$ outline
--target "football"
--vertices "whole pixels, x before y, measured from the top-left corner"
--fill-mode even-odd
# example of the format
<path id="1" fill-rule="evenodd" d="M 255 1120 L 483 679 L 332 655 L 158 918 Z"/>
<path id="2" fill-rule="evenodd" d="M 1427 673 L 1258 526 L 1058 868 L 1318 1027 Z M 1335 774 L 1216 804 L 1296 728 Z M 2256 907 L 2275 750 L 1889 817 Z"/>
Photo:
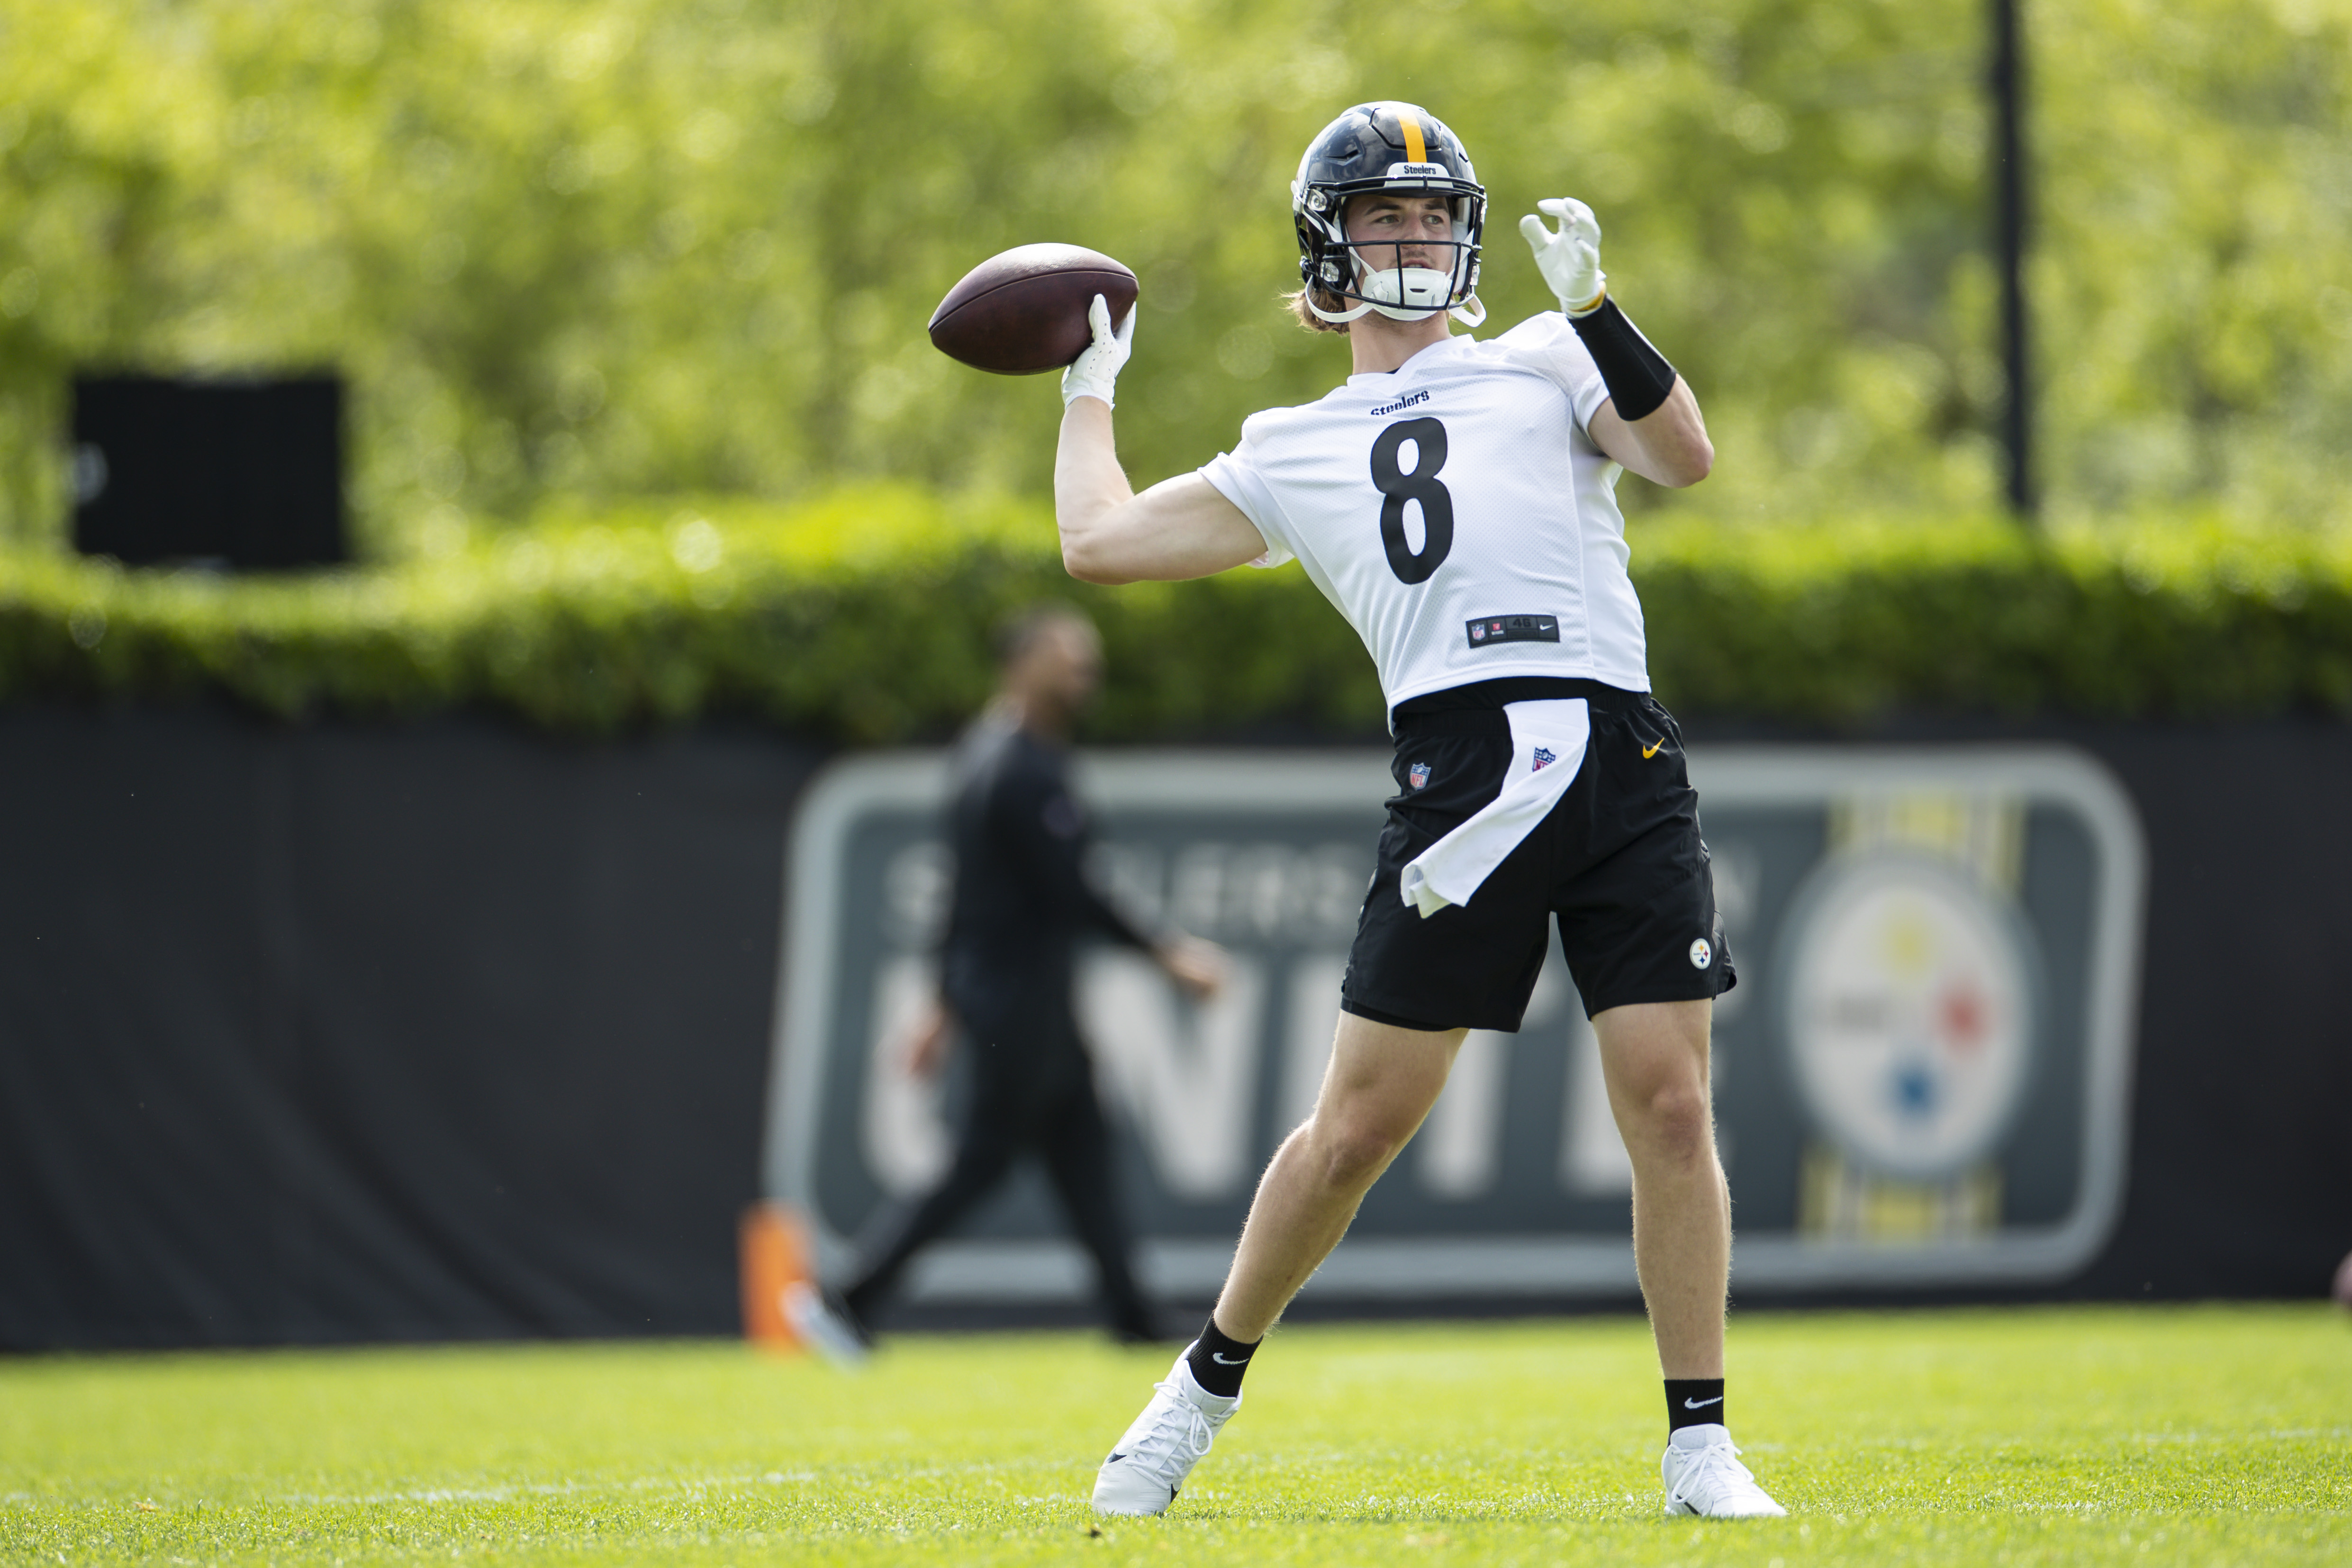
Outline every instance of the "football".
<path id="1" fill-rule="evenodd" d="M 1001 374 L 1031 374 L 1068 366 L 1092 341 L 1087 314 L 1094 296 L 1105 296 L 1114 327 L 1122 323 L 1138 298 L 1135 273 L 1111 258 L 1072 245 L 1042 243 L 1019 247 L 990 258 L 966 274 L 946 295 L 929 320 L 929 331 L 934 346 L 965 364 Z"/>

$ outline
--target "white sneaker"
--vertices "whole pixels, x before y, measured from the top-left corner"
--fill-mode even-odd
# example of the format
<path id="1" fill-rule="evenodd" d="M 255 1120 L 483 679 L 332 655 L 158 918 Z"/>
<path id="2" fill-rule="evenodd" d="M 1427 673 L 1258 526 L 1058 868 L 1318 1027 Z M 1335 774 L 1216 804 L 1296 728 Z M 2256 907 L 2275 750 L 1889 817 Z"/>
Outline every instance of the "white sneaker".
<path id="1" fill-rule="evenodd" d="M 1176 1361 L 1167 1380 L 1155 1384 L 1155 1395 L 1117 1444 L 1098 1472 L 1091 1504 L 1097 1513 L 1110 1515 L 1159 1515 L 1170 1506 L 1195 1463 L 1210 1450 L 1216 1434 L 1240 1405 L 1243 1396 L 1220 1397 L 1202 1389 L 1189 1369 L 1190 1346 Z"/>
<path id="2" fill-rule="evenodd" d="M 837 1311 L 826 1300 L 821 1289 L 805 1280 L 795 1280 L 785 1288 L 782 1300 L 786 1321 L 803 1343 L 811 1346 L 835 1365 L 847 1369 L 861 1368 L 869 1352 L 868 1342 L 845 1310 Z"/>
<path id="3" fill-rule="evenodd" d="M 1721 1424 L 1685 1426 L 1673 1433 L 1662 1459 L 1662 1478 L 1665 1491 L 1664 1512 L 1668 1516 L 1687 1515 L 1719 1519 L 1785 1516 L 1786 1510 L 1761 1489 L 1751 1472 L 1735 1457 L 1739 1453 Z"/>

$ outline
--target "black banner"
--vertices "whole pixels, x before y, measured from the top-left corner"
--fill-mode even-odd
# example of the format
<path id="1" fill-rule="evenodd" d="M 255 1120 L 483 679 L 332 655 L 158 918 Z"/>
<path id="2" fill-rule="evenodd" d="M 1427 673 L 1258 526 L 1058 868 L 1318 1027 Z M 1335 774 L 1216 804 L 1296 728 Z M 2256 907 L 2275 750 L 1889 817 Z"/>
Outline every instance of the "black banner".
<path id="1" fill-rule="evenodd" d="M 735 1220 L 758 1193 L 780 958 L 784 838 L 823 751 L 770 734 L 710 730 L 596 745 L 551 742 L 486 721 L 278 726 L 220 711 L 27 710 L 0 715 L 0 1348 L 28 1349 L 735 1331 Z M 2094 1255 L 2053 1275 L 1941 1288 L 2012 1299 L 2318 1296 L 2352 1240 L 2352 1026 L 2339 992 L 2343 890 L 2352 880 L 2352 728 L 2331 724 L 1890 726 L 1862 741 L 1690 722 L 1693 749 L 1771 742 L 1828 756 L 2018 742 L 2080 751 L 2121 785 L 2147 851 L 2116 1212 Z M 2051 932 L 2064 923 L 2063 884 L 2025 880 L 2017 904 Z M 1444 1142 L 1440 1184 L 1486 1181 L 1475 1139 Z M 1910 1287 L 1820 1286 L 1840 1300 L 1919 1299 Z M 1511 1298 L 1515 1311 L 1573 1302 L 1565 1289 Z M 1818 888 L 1832 914 L 1870 888 Z M 1310 892 L 1339 856 L 1295 867 Z M 2064 941 L 2038 938 L 2052 964 L 2075 963 Z M 1202 756 L 1329 758 L 1312 750 Z M 1422 1181 L 1414 1150 L 1391 1176 Z M 1527 1100 L 1557 1124 L 1561 1100 Z"/>
<path id="2" fill-rule="evenodd" d="M 735 1330 L 734 1221 L 752 1192 L 777 936 L 775 887 L 788 805 L 816 755 L 773 739 L 705 733 L 606 747 L 553 743 L 482 723 L 278 728 L 215 712 L 0 715 L 0 1345 L 15 1348 L 728 1332 Z"/>

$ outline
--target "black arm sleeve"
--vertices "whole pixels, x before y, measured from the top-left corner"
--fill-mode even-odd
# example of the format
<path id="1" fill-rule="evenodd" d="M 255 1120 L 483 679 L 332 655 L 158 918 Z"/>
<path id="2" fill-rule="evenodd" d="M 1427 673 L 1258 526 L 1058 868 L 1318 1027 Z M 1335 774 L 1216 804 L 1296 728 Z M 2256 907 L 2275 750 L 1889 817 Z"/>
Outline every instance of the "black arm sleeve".
<path id="1" fill-rule="evenodd" d="M 1600 307 L 1584 316 L 1569 320 L 1595 363 L 1619 416 L 1632 423 L 1657 410 L 1671 394 L 1677 373 L 1622 311 L 1613 300 L 1605 299 Z"/>

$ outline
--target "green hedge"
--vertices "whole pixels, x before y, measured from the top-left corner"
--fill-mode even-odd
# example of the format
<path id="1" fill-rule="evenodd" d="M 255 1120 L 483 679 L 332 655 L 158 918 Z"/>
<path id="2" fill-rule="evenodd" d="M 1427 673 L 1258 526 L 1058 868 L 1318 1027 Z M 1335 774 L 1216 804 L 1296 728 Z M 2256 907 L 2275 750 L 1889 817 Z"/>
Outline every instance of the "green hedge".
<path id="1" fill-rule="evenodd" d="M 2172 519 L 2033 539 L 2000 523 L 1812 527 L 1770 531 L 1674 528 L 1636 542 L 1635 574 L 1649 616 L 1653 679 L 1664 698 L 1688 710 L 1853 722 L 1896 710 L 2171 719 L 2304 713 L 2352 717 L 2352 537 L 2301 531 L 2251 532 L 2213 523 Z"/>
<path id="2" fill-rule="evenodd" d="M 1190 583 L 1094 590 L 1062 574 L 1045 508 L 882 488 L 842 492 L 788 510 L 736 504 L 548 519 L 497 541 L 399 565 L 278 580 L 132 571 L 31 551 L 0 555 L 0 700 L 166 702 L 221 696 L 280 717 L 503 711 L 554 731 L 593 734 L 738 714 L 853 742 L 942 733 L 971 712 L 988 687 L 987 633 L 1013 606 L 1052 594 L 1086 605 L 1105 626 L 1112 681 L 1091 729 L 1104 739 L 1291 732 L 1370 734 L 1381 722 L 1377 684 L 1357 638 L 1295 567 Z M 1650 619 L 1653 678 L 1679 710 L 1852 724 L 1896 710 L 2119 717 L 2352 713 L 2352 542 L 2321 534 L 2252 534 L 2176 521 L 2034 542 L 1997 522 L 1759 528 L 1636 523 L 1634 570 Z"/>

